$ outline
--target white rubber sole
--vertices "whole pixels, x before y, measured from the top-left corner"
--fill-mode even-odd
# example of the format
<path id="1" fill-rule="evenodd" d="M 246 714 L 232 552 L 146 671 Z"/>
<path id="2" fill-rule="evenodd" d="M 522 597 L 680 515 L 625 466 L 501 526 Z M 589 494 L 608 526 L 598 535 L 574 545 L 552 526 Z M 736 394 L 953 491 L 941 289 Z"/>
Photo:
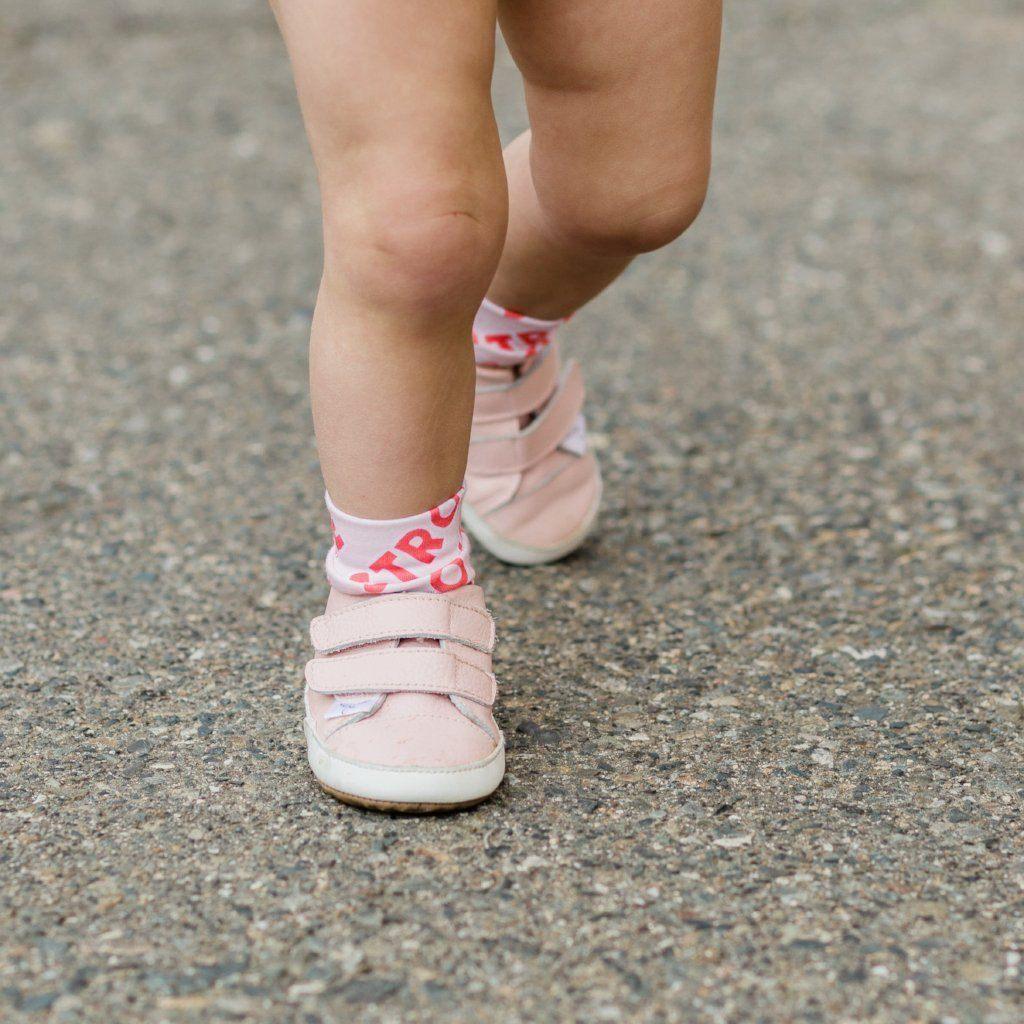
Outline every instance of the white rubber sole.
<path id="1" fill-rule="evenodd" d="M 467 501 L 463 503 L 462 521 L 472 538 L 499 560 L 514 565 L 531 566 L 555 562 L 569 555 L 583 544 L 594 527 L 599 512 L 603 486 L 599 485 L 597 495 L 582 524 L 560 544 L 546 548 L 529 546 L 505 538 L 495 532 Z"/>
<path id="2" fill-rule="evenodd" d="M 431 813 L 457 809 L 479 803 L 499 787 L 505 772 L 505 752 L 503 739 L 493 753 L 483 760 L 455 768 L 400 768 L 374 765 L 342 759 L 320 744 L 307 718 L 304 723 L 309 765 L 320 786 L 343 802 L 375 809 L 408 813 Z"/>

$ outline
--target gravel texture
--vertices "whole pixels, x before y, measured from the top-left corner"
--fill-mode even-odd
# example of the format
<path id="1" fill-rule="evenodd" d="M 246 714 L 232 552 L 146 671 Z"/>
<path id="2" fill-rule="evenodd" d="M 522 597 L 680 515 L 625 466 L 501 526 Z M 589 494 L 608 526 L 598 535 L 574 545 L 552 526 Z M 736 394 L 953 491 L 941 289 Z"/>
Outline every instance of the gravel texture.
<path id="1" fill-rule="evenodd" d="M 1024 844 L 1021 839 L 1024 624 L 1024 316 L 1024 12 L 1016 0 L 943 1 L 735 0 L 727 19 L 712 198 L 687 239 L 645 260 L 573 323 L 569 337 L 591 380 L 590 420 L 606 471 L 607 503 L 599 538 L 562 567 L 525 571 L 478 560 L 502 631 L 498 659 L 510 773 L 498 797 L 473 813 L 427 821 L 365 814 L 327 800 L 310 782 L 299 727 L 306 621 L 321 608 L 324 525 L 306 396 L 304 347 L 319 261 L 316 191 L 284 56 L 270 17 L 258 2 L 14 0 L 0 26 L 0 434 L 0 731 L 0 1019 L 15 1021 L 627 1021 L 1018 1022 L 1024 1014 Z M 495 92 L 505 131 L 523 124 L 516 73 L 502 55 Z"/>

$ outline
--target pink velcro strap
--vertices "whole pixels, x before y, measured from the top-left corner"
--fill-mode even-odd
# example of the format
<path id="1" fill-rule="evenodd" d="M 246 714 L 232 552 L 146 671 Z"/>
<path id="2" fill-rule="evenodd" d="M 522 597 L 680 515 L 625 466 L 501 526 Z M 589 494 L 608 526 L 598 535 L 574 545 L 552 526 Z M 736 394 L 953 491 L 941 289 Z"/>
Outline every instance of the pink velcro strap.
<path id="1" fill-rule="evenodd" d="M 467 586 L 447 596 L 413 593 L 369 598 L 340 611 L 329 613 L 313 619 L 310 628 L 312 643 L 318 653 L 326 654 L 373 642 L 402 639 L 430 639 L 454 641 L 487 652 L 493 651 L 495 632 L 493 619 L 484 608 L 473 604 L 472 596 L 480 590 L 474 586 Z"/>
<path id="2" fill-rule="evenodd" d="M 477 389 L 473 416 L 475 423 L 484 423 L 507 419 L 514 419 L 534 413 L 549 399 L 556 385 L 560 366 L 557 345 L 553 345 L 520 377 L 508 383 L 481 386 Z"/>
<path id="3" fill-rule="evenodd" d="M 441 648 L 394 647 L 361 653 L 351 652 L 338 657 L 316 658 L 306 664 L 306 682 L 312 691 L 323 694 L 420 692 L 452 695 L 465 698 L 485 706 L 493 706 L 497 690 L 495 676 Z"/>
<path id="4" fill-rule="evenodd" d="M 557 390 L 539 415 L 524 430 L 505 436 L 480 438 L 471 442 L 468 465 L 468 473 L 485 476 L 523 472 L 558 448 L 569 432 L 582 410 L 584 397 L 582 376 L 577 363 L 571 360 L 567 365 Z"/>

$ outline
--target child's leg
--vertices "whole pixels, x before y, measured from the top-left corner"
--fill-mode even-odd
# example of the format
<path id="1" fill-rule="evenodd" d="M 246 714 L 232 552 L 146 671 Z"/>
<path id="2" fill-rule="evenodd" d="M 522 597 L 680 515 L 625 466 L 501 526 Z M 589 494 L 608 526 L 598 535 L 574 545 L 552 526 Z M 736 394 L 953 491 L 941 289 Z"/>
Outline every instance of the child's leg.
<path id="1" fill-rule="evenodd" d="M 578 371 L 561 369 L 553 333 L 563 319 L 613 281 L 636 254 L 668 244 L 694 220 L 703 201 L 708 178 L 711 122 L 720 24 L 720 0 L 652 0 L 634 5 L 615 0 L 499 0 L 499 14 L 506 40 L 525 77 L 531 128 L 505 151 L 511 205 L 508 232 L 498 271 L 474 323 L 478 394 L 470 458 L 465 521 L 479 542 L 502 559 L 523 564 L 552 561 L 577 548 L 597 516 L 601 487 L 597 463 L 586 447 Z"/>
<path id="2" fill-rule="evenodd" d="M 448 809 L 482 799 L 498 786 L 504 770 L 504 743 L 490 711 L 496 694 L 490 656 L 494 630 L 472 570 L 460 524 L 461 494 L 474 396 L 471 321 L 496 267 L 505 231 L 508 198 L 489 90 L 495 27 L 494 0 L 277 0 L 277 14 L 293 61 L 300 100 L 320 180 L 324 226 L 324 270 L 311 334 L 311 386 L 318 443 L 334 529 L 327 570 L 331 586 L 327 609 L 310 627 L 316 655 L 306 666 L 305 725 L 310 764 L 321 785 L 349 802 L 400 810 Z"/>
<path id="3" fill-rule="evenodd" d="M 276 0 L 275 9 L 293 63 L 298 92 L 321 187 L 324 230 L 324 270 L 313 322 L 310 365 L 314 418 L 323 473 L 330 496 L 349 515 L 386 520 L 424 511 L 452 495 L 463 481 L 473 402 L 473 360 L 469 338 L 472 319 L 496 266 L 505 233 L 507 198 L 499 144 L 490 101 L 495 15 L 494 0 Z"/>
<path id="4" fill-rule="evenodd" d="M 488 296 L 497 304 L 550 320 L 571 313 L 615 279 L 635 255 L 661 247 L 680 235 L 697 216 L 705 195 L 709 173 L 711 127 L 721 19 L 721 0 L 650 0 L 641 4 L 624 4 L 616 0 L 500 0 L 499 15 L 503 33 L 525 79 L 531 129 L 506 149 L 510 199 L 510 221 L 504 252 Z"/>

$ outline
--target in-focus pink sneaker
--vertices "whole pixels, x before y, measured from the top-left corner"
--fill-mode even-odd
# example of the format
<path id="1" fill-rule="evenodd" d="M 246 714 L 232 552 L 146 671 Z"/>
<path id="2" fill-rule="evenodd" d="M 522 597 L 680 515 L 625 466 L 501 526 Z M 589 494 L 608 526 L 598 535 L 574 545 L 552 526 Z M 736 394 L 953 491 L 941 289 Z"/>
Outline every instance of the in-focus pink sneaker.
<path id="1" fill-rule="evenodd" d="M 497 683 L 490 667 L 495 631 L 480 588 L 470 584 L 446 593 L 410 593 L 350 596 L 331 590 L 325 614 L 313 620 L 310 631 L 316 654 L 306 665 L 305 726 L 310 767 L 323 790 L 348 803 L 386 811 L 423 813 L 453 810 L 480 802 L 496 789 L 504 776 L 504 739 L 492 715 Z"/>
<path id="2" fill-rule="evenodd" d="M 463 510 L 463 525 L 484 548 L 503 561 L 522 566 L 556 561 L 582 545 L 597 518 L 601 495 L 601 476 L 595 457 L 587 450 L 585 426 L 582 415 L 584 389 L 580 368 L 574 360 L 562 365 L 556 340 L 552 340 L 518 367 L 477 365 L 476 395 Z"/>

